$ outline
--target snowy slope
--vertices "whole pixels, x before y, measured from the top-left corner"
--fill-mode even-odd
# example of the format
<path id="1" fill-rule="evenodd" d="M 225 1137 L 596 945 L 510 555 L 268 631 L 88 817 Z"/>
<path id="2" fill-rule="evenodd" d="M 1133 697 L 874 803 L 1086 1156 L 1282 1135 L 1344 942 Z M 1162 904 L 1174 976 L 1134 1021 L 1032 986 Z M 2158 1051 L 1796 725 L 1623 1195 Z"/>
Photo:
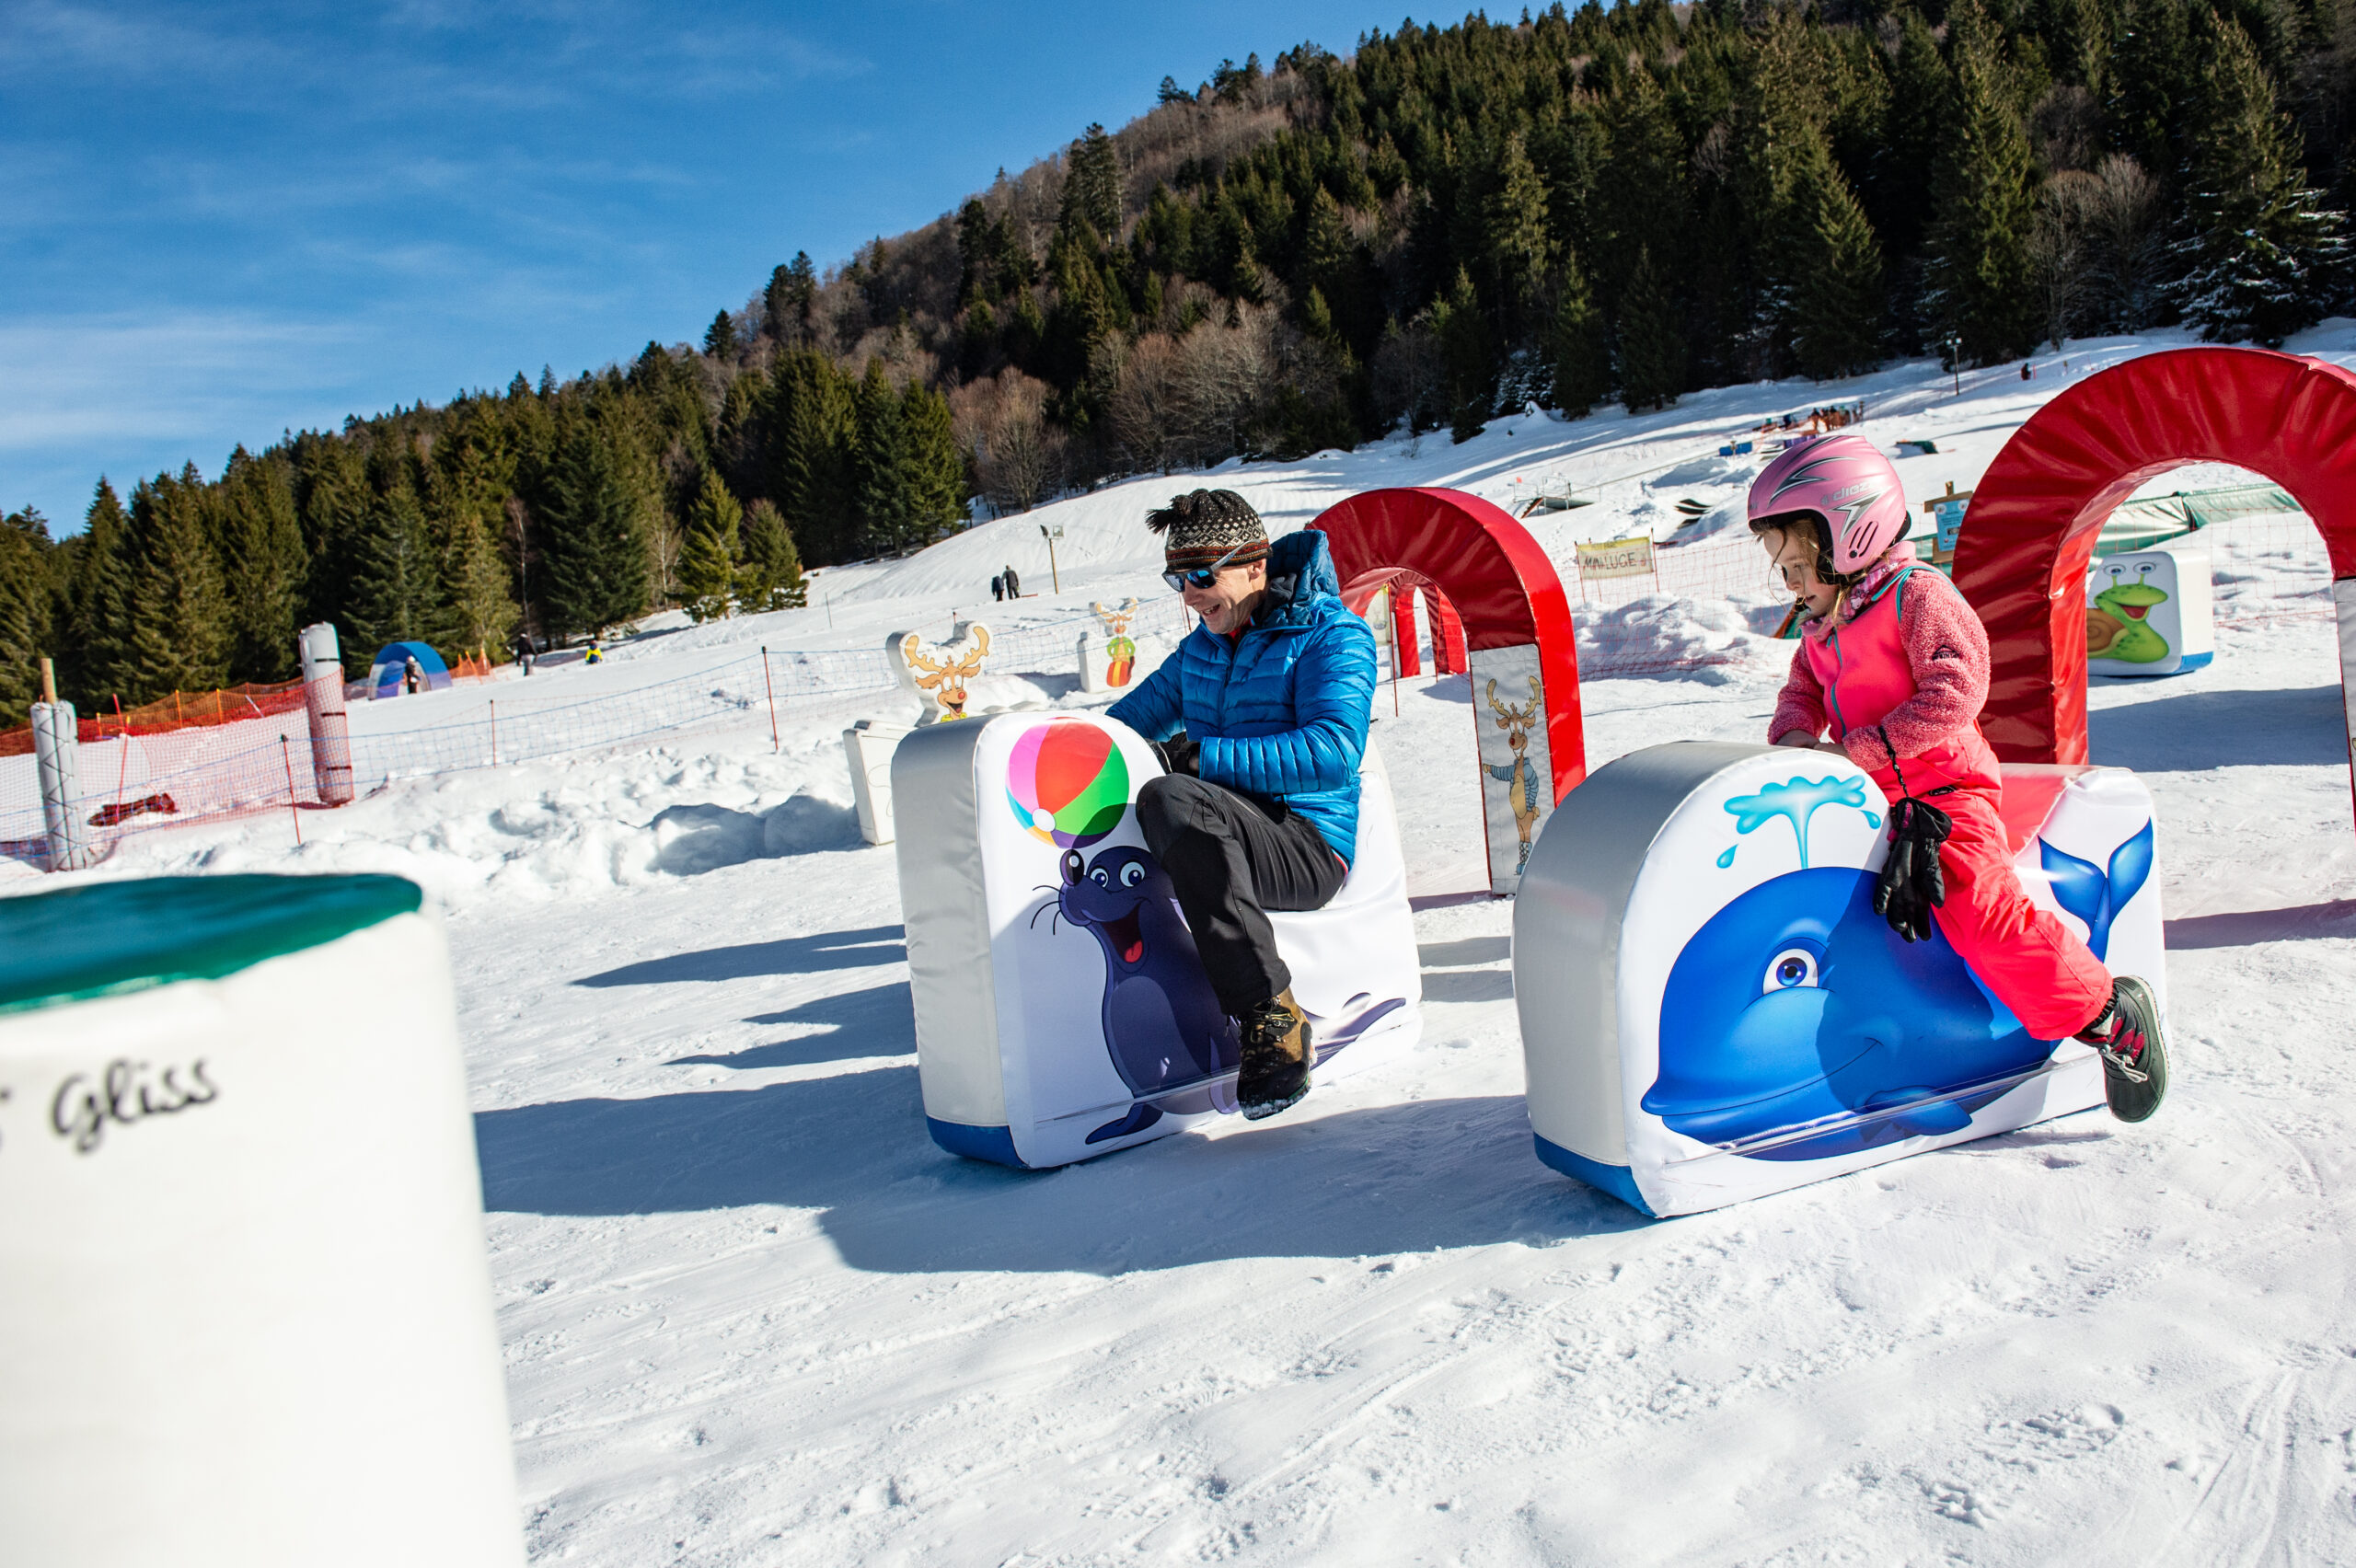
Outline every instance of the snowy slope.
<path id="1" fill-rule="evenodd" d="M 1538 1165 L 1522 1113 L 1504 904 L 1485 897 L 1464 744 L 1472 697 L 1461 678 L 1404 682 L 1375 709 L 1407 837 L 1430 1022 L 1415 1054 L 1263 1125 L 1231 1124 L 1045 1176 L 961 1163 L 930 1146 L 919 1114 L 892 852 L 858 844 L 835 720 L 621 755 L 414 781 L 306 824 L 299 852 L 283 817 L 145 836 L 100 871 L 382 868 L 418 876 L 445 913 L 456 954 L 528 1533 L 535 1561 L 606 1564 L 1242 1562 L 2142 1564 L 2356 1561 L 2356 842 L 2329 627 L 2313 619 L 2225 632 L 2206 672 L 2092 691 L 2095 756 L 2142 769 L 2158 797 L 2178 1079 L 2162 1116 L 2137 1129 L 2085 1114 L 1716 1213 L 1656 1224 Z M 817 608 L 644 638 L 604 666 L 533 677 L 581 691 L 692 672 L 751 647 L 876 647 L 886 631 L 965 610 L 1006 561 L 1047 586 L 1038 522 L 1064 526 L 1065 600 L 1159 590 L 1137 515 L 1173 488 L 1228 482 L 1286 524 L 1372 485 L 1451 483 L 1510 502 L 1514 482 L 1601 484 L 1602 504 L 1533 525 L 1548 546 L 1679 523 L 1676 499 L 1738 500 L 1746 474 L 1715 459 L 1716 436 L 1746 418 L 1863 390 L 1876 439 L 1929 436 L 1942 452 L 1900 464 L 1911 492 L 1968 486 L 2061 376 L 1994 375 L 1965 395 L 1919 363 L 1850 386 L 1726 388 L 1644 419 L 1511 421 L 1459 448 L 1440 435 L 1345 456 L 1134 482 L 979 528 L 907 563 L 844 570 Z M 1671 738 L 1757 738 L 1780 662 L 1729 629 L 1738 658 L 1699 678 L 1588 681 L 1589 764 Z M 368 723 L 426 723 L 479 694 L 385 703 Z M 1034 679 L 1002 694 L 1075 703 L 1067 683 Z M 2337 322 L 2302 348 L 2356 351 L 2356 329 Z M 2073 349 L 2073 369 L 2151 344 Z"/>

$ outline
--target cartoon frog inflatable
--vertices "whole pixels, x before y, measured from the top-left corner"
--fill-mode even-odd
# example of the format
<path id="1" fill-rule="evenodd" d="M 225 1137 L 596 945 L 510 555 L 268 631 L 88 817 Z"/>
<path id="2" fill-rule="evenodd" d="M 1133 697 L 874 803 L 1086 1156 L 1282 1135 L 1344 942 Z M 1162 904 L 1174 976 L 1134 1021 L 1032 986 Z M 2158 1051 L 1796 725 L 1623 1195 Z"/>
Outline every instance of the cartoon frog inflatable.
<path id="1" fill-rule="evenodd" d="M 2137 663 L 2154 663 L 2166 659 L 2172 651 L 2167 642 L 2146 619 L 2152 607 L 2167 601 L 2169 595 L 2148 582 L 2152 562 L 2138 563 L 2131 582 L 2123 565 L 2108 565 L 2098 569 L 2097 576 L 2108 575 L 2111 585 L 2096 595 L 2087 614 L 2088 659 L 2105 659 Z"/>

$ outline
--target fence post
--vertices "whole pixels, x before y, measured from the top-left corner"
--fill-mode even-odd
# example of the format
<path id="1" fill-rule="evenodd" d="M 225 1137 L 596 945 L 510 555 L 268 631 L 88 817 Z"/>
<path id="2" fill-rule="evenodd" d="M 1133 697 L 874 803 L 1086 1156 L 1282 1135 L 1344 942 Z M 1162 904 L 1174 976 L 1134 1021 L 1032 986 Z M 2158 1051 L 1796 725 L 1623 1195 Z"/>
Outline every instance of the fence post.
<path id="1" fill-rule="evenodd" d="M 496 699 L 489 699 L 490 718 L 491 765 L 495 767 L 497 764 L 496 737 Z"/>
<path id="2" fill-rule="evenodd" d="M 293 822 L 295 839 L 298 847 L 302 846 L 299 812 L 291 764 L 291 749 L 289 738 L 283 733 L 280 737 L 282 747 L 282 755 L 289 793 L 290 816 Z"/>
<path id="3" fill-rule="evenodd" d="M 76 719 L 71 702 L 46 702 L 31 705 L 30 715 L 46 837 L 52 870 L 77 870 L 94 863 L 98 857 L 86 836 L 79 812 L 81 797 L 78 781 Z"/>
<path id="4" fill-rule="evenodd" d="M 320 623 L 303 628 L 298 637 L 299 667 L 304 682 L 317 793 L 323 805 L 334 806 L 351 802 L 355 794 L 342 671 L 337 630 L 331 624 Z"/>
<path id="5" fill-rule="evenodd" d="M 768 662 L 768 652 L 764 644 L 760 650 L 764 671 L 764 678 L 772 723 L 773 753 L 781 752 L 781 743 L 780 739 L 774 696 L 773 685 Z"/>

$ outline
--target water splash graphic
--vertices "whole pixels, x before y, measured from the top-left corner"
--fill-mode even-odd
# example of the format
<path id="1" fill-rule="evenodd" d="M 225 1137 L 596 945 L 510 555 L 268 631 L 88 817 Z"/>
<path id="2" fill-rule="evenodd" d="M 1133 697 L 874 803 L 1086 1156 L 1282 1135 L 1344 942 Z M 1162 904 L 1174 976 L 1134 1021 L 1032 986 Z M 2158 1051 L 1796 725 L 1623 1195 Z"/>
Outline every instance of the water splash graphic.
<path id="1" fill-rule="evenodd" d="M 1865 781 L 1831 776 L 1818 780 L 1800 778 L 1763 786 L 1757 793 L 1730 799 L 1724 809 L 1736 817 L 1738 835 L 1749 835 L 1769 821 L 1779 817 L 1789 822 L 1796 836 L 1802 870 L 1809 868 L 1807 829 L 1815 813 L 1825 805 L 1844 805 L 1861 810 L 1870 827 L 1880 827 L 1880 814 L 1865 810 Z M 1719 868 L 1730 867 L 1740 846 L 1740 839 L 1716 860 Z"/>

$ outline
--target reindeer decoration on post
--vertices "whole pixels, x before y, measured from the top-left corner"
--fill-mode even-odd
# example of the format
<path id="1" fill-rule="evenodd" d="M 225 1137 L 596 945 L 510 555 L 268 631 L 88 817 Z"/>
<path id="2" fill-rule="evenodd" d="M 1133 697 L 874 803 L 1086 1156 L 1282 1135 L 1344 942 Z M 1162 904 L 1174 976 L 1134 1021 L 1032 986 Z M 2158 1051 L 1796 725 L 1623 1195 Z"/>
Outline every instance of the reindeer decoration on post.
<path id="1" fill-rule="evenodd" d="M 1115 688 L 1127 685 L 1135 668 L 1137 647 L 1129 632 L 1138 606 L 1138 600 L 1131 595 L 1117 605 L 1108 605 L 1101 602 L 1091 603 L 1091 609 L 1103 628 L 1106 637 L 1104 686 Z"/>
<path id="2" fill-rule="evenodd" d="M 991 642 L 986 625 L 966 622 L 957 640 L 944 644 L 929 644 L 916 630 L 895 635 L 886 644 L 903 685 L 918 698 L 924 709 L 918 724 L 930 724 L 966 718 L 967 682 L 980 674 Z"/>
<path id="3" fill-rule="evenodd" d="M 1526 868 L 1541 811 L 1539 779 L 1526 755 L 1530 732 L 1536 724 L 1543 703 L 1540 680 L 1533 675 L 1529 680 L 1531 700 L 1525 708 L 1500 702 L 1496 697 L 1497 682 L 1493 678 L 1487 682 L 1486 699 L 1498 727 L 1505 731 L 1514 757 L 1510 765 L 1484 765 L 1484 773 L 1507 784 L 1507 800 L 1519 832 L 1519 848 L 1516 875 Z"/>

